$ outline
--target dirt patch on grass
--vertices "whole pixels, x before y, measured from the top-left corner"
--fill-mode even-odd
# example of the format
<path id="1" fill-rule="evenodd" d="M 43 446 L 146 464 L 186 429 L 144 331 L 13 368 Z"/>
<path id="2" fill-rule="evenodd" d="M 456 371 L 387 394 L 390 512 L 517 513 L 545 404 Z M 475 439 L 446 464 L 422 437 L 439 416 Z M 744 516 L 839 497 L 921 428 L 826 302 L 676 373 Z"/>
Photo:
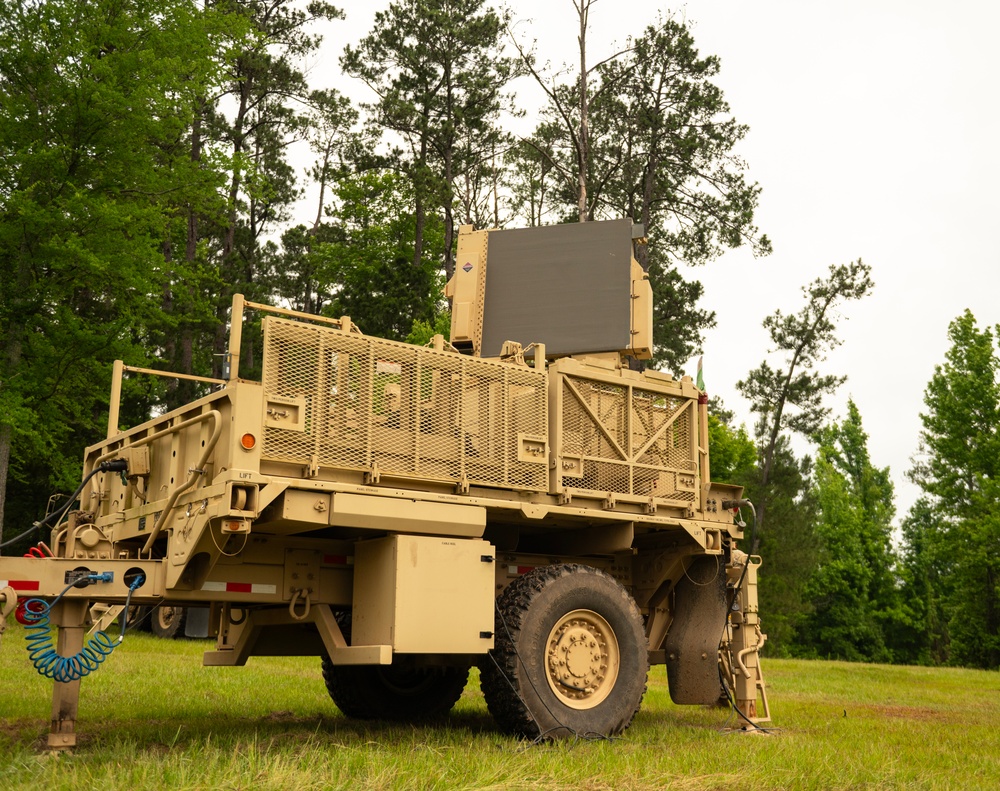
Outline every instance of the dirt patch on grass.
<path id="1" fill-rule="evenodd" d="M 20 721 L 8 721 L 0 720 L 0 736 L 10 739 L 14 741 L 19 740 L 26 725 Z"/>
<path id="2" fill-rule="evenodd" d="M 860 707 L 866 711 L 870 712 L 881 718 L 895 718 L 921 721 L 940 720 L 948 719 L 946 713 L 938 710 L 924 707 L 914 707 L 898 705 L 873 705 Z"/>
<path id="3" fill-rule="evenodd" d="M 0 739 L 16 744 L 28 745 L 37 742 L 44 745 L 47 741 L 47 728 L 40 721 L 33 719 L 19 719 L 17 720 L 0 720 Z"/>
<path id="4" fill-rule="evenodd" d="M 308 717 L 300 717 L 290 710 L 283 710 L 281 711 L 275 711 L 268 714 L 261 718 L 262 721 L 279 722 L 285 723 L 294 722 L 303 722 L 307 720 L 313 720 L 316 718 Z"/>

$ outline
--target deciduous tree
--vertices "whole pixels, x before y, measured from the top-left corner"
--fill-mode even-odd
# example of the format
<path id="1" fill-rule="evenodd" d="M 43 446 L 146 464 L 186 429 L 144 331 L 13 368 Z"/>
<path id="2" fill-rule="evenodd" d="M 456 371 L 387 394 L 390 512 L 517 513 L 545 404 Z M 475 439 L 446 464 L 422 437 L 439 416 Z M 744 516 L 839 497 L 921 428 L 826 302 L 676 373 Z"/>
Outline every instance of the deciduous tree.
<path id="1" fill-rule="evenodd" d="M 34 518 L 50 487 L 73 489 L 82 447 L 103 434 L 110 363 L 116 357 L 145 364 L 145 331 L 157 318 L 158 306 L 149 297 L 161 291 L 165 241 L 177 207 L 189 193 L 192 181 L 184 139 L 198 95 L 214 77 L 216 44 L 201 26 L 201 14 L 188 2 L 168 0 L 157 5 L 122 0 L 81 3 L 64 0 L 43 0 L 31 3 L 0 1 L 0 250 L 0 531 L 11 515 L 6 511 L 8 483 L 31 488 L 16 517 L 16 528 Z"/>
<path id="2" fill-rule="evenodd" d="M 328 240 L 314 246 L 316 261 L 321 265 L 317 275 L 331 297 L 324 312 L 332 316 L 349 315 L 366 334 L 398 340 L 406 338 L 416 321 L 434 322 L 443 284 L 435 262 L 423 259 L 419 268 L 409 264 L 415 242 L 415 220 L 412 210 L 413 195 L 407 179 L 393 172 L 373 170 L 340 180 L 334 190 L 334 199 L 329 209 Z M 439 245 L 443 229 L 438 218 L 429 218 L 424 230 L 426 240 Z"/>

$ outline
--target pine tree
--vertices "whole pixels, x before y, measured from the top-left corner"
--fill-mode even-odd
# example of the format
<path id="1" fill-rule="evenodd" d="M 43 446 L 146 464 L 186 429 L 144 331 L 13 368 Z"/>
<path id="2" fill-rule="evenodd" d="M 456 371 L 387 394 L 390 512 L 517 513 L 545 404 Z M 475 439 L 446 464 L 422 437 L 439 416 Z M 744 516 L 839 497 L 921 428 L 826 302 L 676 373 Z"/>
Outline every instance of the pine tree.
<path id="1" fill-rule="evenodd" d="M 895 559 L 891 543 L 894 491 L 888 468 L 876 468 L 871 464 L 860 414 L 853 401 L 849 401 L 847 418 L 824 428 L 818 438 L 820 446 L 815 467 L 815 495 L 819 511 L 816 530 L 821 542 L 820 561 L 806 585 L 805 593 L 812 603 L 813 614 L 800 630 L 799 650 L 807 654 L 851 660 L 890 661 L 895 658 L 889 645 L 902 617 L 894 573 Z"/>
<path id="2" fill-rule="evenodd" d="M 948 553 L 940 551 L 946 546 L 941 535 L 942 525 L 927 497 L 921 497 L 913 506 L 901 525 L 901 538 L 899 571 L 902 609 L 909 619 L 897 633 L 895 646 L 899 661 L 912 664 L 946 664 L 949 660 L 950 633 L 944 604 L 951 587 L 950 583 L 952 563 Z"/>
<path id="3" fill-rule="evenodd" d="M 374 28 L 356 47 L 348 46 L 341 61 L 344 72 L 363 80 L 375 93 L 378 100 L 367 106 L 379 126 L 402 137 L 406 150 L 397 150 L 396 159 L 411 181 L 414 202 L 415 238 L 412 263 L 418 270 L 425 255 L 439 257 L 447 278 L 453 274 L 453 248 L 456 237 L 454 207 L 460 178 L 486 160 L 486 153 L 473 144 L 477 140 L 496 141 L 496 123 L 507 84 L 516 72 L 514 62 L 501 54 L 501 38 L 506 18 L 479 0 L 399 0 L 376 14 Z M 433 212 L 440 212 L 443 230 L 443 249 L 425 248 L 425 225 Z"/>
<path id="4" fill-rule="evenodd" d="M 714 313 L 696 308 L 703 286 L 682 276 L 678 265 L 701 265 L 717 258 L 724 250 L 748 245 L 758 256 L 770 253 L 771 244 L 753 222 L 761 188 L 745 178 L 746 165 L 734 151 L 749 129 L 732 117 L 722 90 L 713 81 L 720 73 L 719 58 L 699 54 L 689 25 L 673 17 L 661 18 L 611 56 L 588 56 L 586 38 L 591 2 L 574 3 L 579 29 L 580 62 L 571 83 L 557 83 L 538 70 L 534 55 L 522 50 L 521 57 L 549 98 L 541 125 L 514 150 L 514 190 L 534 225 L 547 221 L 587 220 L 628 217 L 643 225 L 650 243 L 639 248 L 639 262 L 649 273 L 655 301 L 653 365 L 677 372 L 696 352 L 705 330 L 715 325 Z"/>
<path id="5" fill-rule="evenodd" d="M 766 360 L 737 384 L 737 388 L 750 402 L 752 411 L 758 415 L 756 430 L 761 453 L 759 485 L 766 490 L 769 483 L 780 438 L 789 431 L 812 437 L 818 433 L 830 410 L 822 404 L 824 397 L 837 389 L 845 380 L 846 376 L 822 375 L 814 370 L 817 363 L 824 360 L 829 350 L 839 345 L 834 321 L 835 309 L 841 302 L 859 299 L 871 292 L 873 286 L 869 267 L 859 260 L 850 264 L 830 266 L 829 277 L 818 279 L 803 289 L 807 304 L 796 314 L 786 315 L 779 309 L 763 321 L 777 352 L 786 354 L 784 366 L 774 369 Z M 765 507 L 758 508 L 759 522 L 764 523 Z"/>
<path id="6" fill-rule="evenodd" d="M 939 585 L 950 638 L 949 651 L 950 661 L 988 668 L 1000 667 L 1000 480 L 1000 383 L 996 380 L 1000 364 L 995 343 L 1000 329 L 979 329 L 973 315 L 968 310 L 951 323 L 948 334 L 951 344 L 944 363 L 938 366 L 925 391 L 920 453 L 909 475 L 927 493 L 930 512 L 910 521 L 909 551 L 930 561 Z"/>

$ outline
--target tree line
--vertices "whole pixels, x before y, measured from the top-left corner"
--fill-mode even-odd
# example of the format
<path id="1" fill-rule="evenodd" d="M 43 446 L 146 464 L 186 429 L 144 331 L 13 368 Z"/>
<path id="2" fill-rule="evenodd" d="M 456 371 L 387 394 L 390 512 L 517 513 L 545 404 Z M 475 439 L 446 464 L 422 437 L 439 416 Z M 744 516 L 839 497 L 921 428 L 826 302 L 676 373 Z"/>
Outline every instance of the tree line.
<path id="1" fill-rule="evenodd" d="M 697 306 L 703 288 L 679 267 L 709 263 L 725 250 L 745 246 L 762 256 L 772 248 L 754 220 L 760 191 L 736 151 L 748 128 L 737 121 L 717 84 L 719 58 L 700 54 L 687 21 L 660 15 L 617 48 L 596 53 L 588 41 L 593 0 L 568 0 L 564 11 L 578 43 L 578 60 L 560 70 L 515 31 L 509 12 L 481 0 L 396 0 L 377 13 L 371 30 L 339 55 L 342 78 L 364 82 L 370 99 L 352 103 L 336 86 L 318 85 L 303 66 L 321 45 L 321 23 L 339 24 L 344 11 L 321 0 L 93 0 L 0 1 L 0 543 L 44 514 L 50 491 L 76 488 L 81 448 L 104 435 L 111 361 L 184 373 L 222 377 L 229 305 L 234 292 L 321 315 L 349 315 L 371 335 L 416 341 L 448 326 L 441 286 L 453 270 L 457 226 L 508 227 L 629 217 L 644 225 L 650 242 L 640 250 L 655 292 L 654 365 L 675 372 L 696 353 L 715 316 Z M 833 424 L 822 404 L 842 380 L 816 371 L 826 350 L 836 343 L 833 306 L 862 297 L 872 288 L 869 268 L 857 261 L 808 286 L 802 313 L 769 317 L 766 329 L 788 359 L 778 369 L 765 362 L 740 384 L 759 421 L 752 437 L 717 405 L 712 424 L 714 477 L 744 484 L 759 507 L 758 543 L 769 572 L 762 587 L 773 651 L 884 661 L 998 663 L 996 589 L 992 518 L 990 452 L 997 407 L 977 403 L 974 423 L 943 416 L 973 396 L 952 379 L 970 360 L 949 359 L 929 387 L 923 454 L 911 473 L 928 494 L 903 521 L 901 545 L 891 541 L 892 489 L 887 470 L 873 467 L 857 407 Z M 123 426 L 198 396 L 199 383 L 142 377 L 125 380 Z M 509 132 L 528 85 L 545 96 L 542 108 L 523 135 Z M 295 207 L 308 186 L 317 197 L 309 222 L 296 222 Z M 815 457 L 795 457 L 788 440 L 796 432 L 815 441 Z M 294 146 L 308 145 L 313 162 L 304 180 L 295 170 Z M 254 375 L 254 333 L 247 332 L 241 371 Z M 963 334 L 993 347 L 969 316 Z M 995 373 L 995 360 L 980 349 L 976 364 Z M 976 455 L 953 468 L 958 447 Z"/>
<path id="2" fill-rule="evenodd" d="M 868 266 L 860 262 L 831 268 L 829 274 L 804 288 L 805 304 L 795 315 L 777 311 L 763 321 L 782 363 L 775 368 L 766 360 L 736 385 L 757 416 L 754 437 L 717 403 L 709 420 L 713 479 L 742 484 L 757 507 L 751 542 L 764 560 L 760 597 L 772 655 L 915 664 L 955 664 L 995 669 L 1000 667 L 1000 521 L 993 515 L 1000 494 L 996 482 L 1000 452 L 1000 327 L 980 329 L 968 310 L 948 325 L 949 350 L 925 389 L 919 448 L 906 475 L 924 491 L 894 532 L 894 488 L 888 467 L 878 467 L 869 456 L 868 439 L 857 404 L 848 399 L 844 418 L 832 421 L 824 401 L 847 377 L 817 371 L 827 352 L 838 343 L 831 317 L 837 305 L 866 296 L 873 286 Z M 796 456 L 789 440 L 798 433 L 815 447 L 814 455 Z"/>

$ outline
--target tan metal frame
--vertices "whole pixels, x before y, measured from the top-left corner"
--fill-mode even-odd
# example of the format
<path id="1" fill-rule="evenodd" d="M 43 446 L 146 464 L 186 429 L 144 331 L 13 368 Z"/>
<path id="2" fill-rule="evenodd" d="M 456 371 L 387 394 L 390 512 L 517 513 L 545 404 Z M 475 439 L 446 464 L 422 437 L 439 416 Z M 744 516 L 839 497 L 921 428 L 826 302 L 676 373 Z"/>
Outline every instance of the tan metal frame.
<path id="1" fill-rule="evenodd" d="M 468 566 L 435 602 L 464 597 L 489 615 L 495 595 L 530 567 L 574 561 L 604 569 L 629 589 L 645 616 L 650 660 L 662 663 L 664 641 L 673 618 L 670 593 L 694 557 L 725 554 L 744 533 L 721 503 L 741 497 L 741 489 L 710 483 L 706 401 L 689 379 L 631 371 L 618 353 L 546 361 L 544 347 L 536 347 L 532 367 L 514 344 L 506 361 L 476 359 L 445 352 L 443 338 L 424 349 L 364 337 L 348 317 L 331 319 L 255 303 L 234 295 L 227 380 L 189 376 L 114 364 L 107 439 L 86 450 L 85 472 L 112 458 L 129 460 L 128 478 L 105 472 L 94 477 L 81 496 L 81 509 L 52 531 L 53 558 L 0 558 L 0 631 L 17 595 L 5 582 L 32 587 L 31 594 L 50 599 L 64 590 L 69 571 L 112 572 L 113 581 L 69 590 L 56 609 L 61 651 L 79 651 L 91 601 L 122 606 L 129 591 L 124 576 L 141 570 L 147 581 L 131 596 L 133 604 L 212 605 L 216 649 L 205 653 L 206 665 L 241 665 L 250 655 L 296 651 L 328 654 L 335 664 L 389 664 L 397 649 L 394 623 L 379 621 L 370 631 L 375 642 L 347 644 L 333 613 L 379 597 L 381 586 L 403 579 L 409 608 L 391 617 L 411 620 L 421 608 L 423 580 L 411 581 L 407 567 L 363 560 L 365 579 L 360 582 L 353 565 L 358 543 L 371 538 L 404 552 L 420 552 L 436 543 L 490 547 L 491 577 L 480 585 L 481 572 Z M 334 388 L 346 396 L 350 383 L 318 370 L 312 389 L 280 391 L 239 377 L 243 316 L 248 309 L 275 315 L 265 326 L 309 326 L 302 338 L 322 338 L 333 349 L 367 349 L 353 419 L 366 430 L 364 463 L 347 463 L 323 454 L 330 409 L 318 407 Z M 123 373 L 178 377 L 220 386 L 219 390 L 123 433 L 118 428 Z M 746 628 L 731 629 L 738 704 L 752 720 L 761 697 L 764 718 L 770 715 L 756 657 L 763 642 L 756 620 L 756 566 L 751 561 L 739 594 Z M 399 438 L 399 455 L 420 454 L 432 440 L 458 455 L 453 474 L 379 461 L 372 453 L 377 434 Z M 563 397 L 573 398 L 612 455 L 608 457 L 568 448 Z M 74 745 L 78 682 L 54 689 L 52 747 Z M 459 243 L 478 262 L 474 276 L 459 285 L 471 311 L 467 340 L 477 342 L 473 294 L 484 287 L 488 233 L 479 231 Z M 569 486 L 563 482 L 565 467 L 601 464 L 624 469 L 626 485 Z M 474 635 L 456 646 L 433 637 L 409 643 L 408 650 L 476 656 L 492 646 L 492 639 Z M 454 388 L 453 413 L 425 424 L 422 397 L 423 380 Z M 619 388 L 624 410 L 612 418 L 590 407 L 580 385 Z M 683 465 L 642 461 L 683 420 Z M 640 392 L 674 405 L 668 417 L 654 426 L 636 424 L 634 400 Z M 279 431 L 311 435 L 302 453 L 272 453 L 268 439 Z M 652 474 L 687 479 L 673 494 L 640 489 L 635 482 Z M 535 395 L 542 393 L 528 423 L 517 423 L 515 399 Z M 386 375 L 382 393 L 374 390 L 379 354 L 400 372 Z M 517 466 L 542 472 L 536 484 L 510 476 Z M 481 475 L 486 459 L 496 459 L 502 478 Z M 382 605 L 367 610 L 382 619 Z M 349 376 L 347 363 L 336 374 Z"/>

